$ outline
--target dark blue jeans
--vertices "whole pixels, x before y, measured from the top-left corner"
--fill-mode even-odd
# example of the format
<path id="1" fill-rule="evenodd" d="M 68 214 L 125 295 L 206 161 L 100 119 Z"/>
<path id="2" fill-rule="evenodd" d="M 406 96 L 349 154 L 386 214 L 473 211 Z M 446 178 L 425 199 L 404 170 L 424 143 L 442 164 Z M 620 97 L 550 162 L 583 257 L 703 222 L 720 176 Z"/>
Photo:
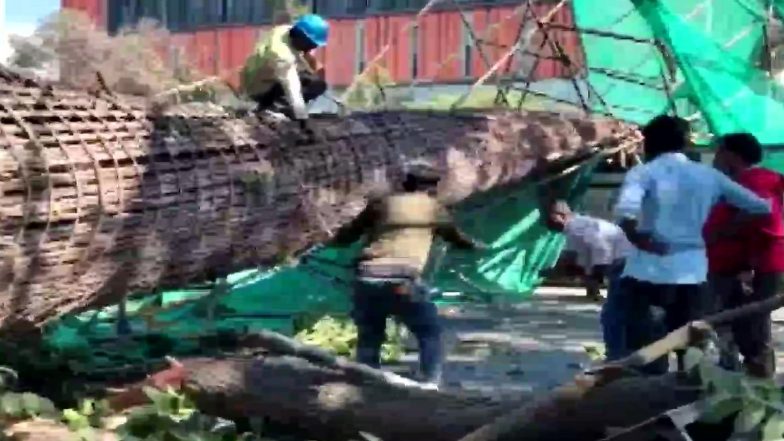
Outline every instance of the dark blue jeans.
<path id="1" fill-rule="evenodd" d="M 627 313 L 628 305 L 620 282 L 624 266 L 624 261 L 617 261 L 610 266 L 608 270 L 608 285 L 607 298 L 602 308 L 600 318 L 606 351 L 606 357 L 608 361 L 617 360 L 624 357 L 630 353 L 626 343 L 627 321 Z"/>
<path id="2" fill-rule="evenodd" d="M 386 336 L 386 321 L 388 317 L 396 317 L 418 338 L 420 369 L 425 381 L 440 382 L 442 362 L 441 328 L 436 305 L 431 301 L 414 301 L 411 297 L 399 294 L 394 291 L 395 283 L 369 283 L 358 281 L 355 288 L 352 316 L 358 329 L 357 361 L 375 368 L 379 368 L 381 348 Z"/>

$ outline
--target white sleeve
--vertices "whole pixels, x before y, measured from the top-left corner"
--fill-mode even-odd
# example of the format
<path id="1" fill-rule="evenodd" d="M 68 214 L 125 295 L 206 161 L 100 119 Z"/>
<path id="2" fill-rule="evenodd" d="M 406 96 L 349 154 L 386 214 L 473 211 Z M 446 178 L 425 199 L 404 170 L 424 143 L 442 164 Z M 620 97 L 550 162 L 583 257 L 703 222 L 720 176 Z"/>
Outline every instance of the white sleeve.
<path id="1" fill-rule="evenodd" d="M 645 164 L 641 164 L 634 167 L 626 173 L 614 210 L 614 214 L 617 220 L 630 219 L 638 219 L 641 212 L 644 198 L 648 188 L 648 182 Z"/>
<path id="2" fill-rule="evenodd" d="M 574 253 L 576 257 L 576 264 L 585 270 L 586 274 L 588 273 L 591 268 L 592 254 L 591 249 L 583 238 L 578 234 L 571 233 L 566 235 L 566 244 L 565 249 Z"/>
<path id="3" fill-rule="evenodd" d="M 308 119 L 308 112 L 306 104 L 303 98 L 301 82 L 299 76 L 296 63 L 288 63 L 280 62 L 278 65 L 279 77 L 287 98 L 293 110 L 294 114 L 297 119 Z"/>

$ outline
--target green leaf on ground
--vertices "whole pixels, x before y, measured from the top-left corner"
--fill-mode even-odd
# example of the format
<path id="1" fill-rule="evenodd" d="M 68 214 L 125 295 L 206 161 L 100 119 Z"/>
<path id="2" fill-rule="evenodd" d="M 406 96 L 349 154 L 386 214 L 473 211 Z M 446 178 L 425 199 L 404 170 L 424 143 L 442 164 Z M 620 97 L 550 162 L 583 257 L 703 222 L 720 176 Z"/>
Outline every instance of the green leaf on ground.
<path id="1" fill-rule="evenodd" d="M 740 411 L 743 407 L 743 400 L 739 397 L 734 396 L 721 392 L 708 398 L 706 402 L 707 409 L 700 418 L 700 420 L 710 424 L 716 424 L 733 414 Z"/>
<path id="2" fill-rule="evenodd" d="M 704 357 L 703 351 L 699 349 L 694 347 L 689 347 L 684 357 L 685 369 L 690 371 L 691 370 L 700 364 Z"/>
<path id="3" fill-rule="evenodd" d="M 747 403 L 737 417 L 735 421 L 734 430 L 735 434 L 746 434 L 751 432 L 758 427 L 765 417 L 766 413 L 766 408 L 764 405 L 757 403 Z"/>
<path id="4" fill-rule="evenodd" d="M 13 418 L 20 417 L 23 412 L 24 407 L 22 400 L 21 395 L 16 393 L 9 393 L 2 394 L 0 397 L 0 414 Z"/>
<path id="5" fill-rule="evenodd" d="M 766 421 L 764 425 L 763 432 L 762 441 L 776 441 L 781 440 L 784 436 L 784 415 L 778 414 L 774 414 Z"/>

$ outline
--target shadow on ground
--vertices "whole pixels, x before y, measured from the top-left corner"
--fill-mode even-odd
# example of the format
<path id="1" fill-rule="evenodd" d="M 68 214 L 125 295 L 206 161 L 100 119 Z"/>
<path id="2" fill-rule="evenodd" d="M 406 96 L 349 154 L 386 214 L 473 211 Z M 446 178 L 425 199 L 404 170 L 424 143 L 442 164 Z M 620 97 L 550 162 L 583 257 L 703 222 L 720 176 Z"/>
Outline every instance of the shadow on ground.
<path id="1" fill-rule="evenodd" d="M 523 304 L 500 306 L 483 306 L 475 305 L 445 308 L 442 312 L 445 326 L 444 339 L 448 354 L 444 375 L 446 389 L 460 389 L 496 395 L 518 395 L 522 392 L 538 392 L 548 390 L 570 379 L 591 362 L 584 347 L 602 343 L 598 317 L 601 304 L 586 301 L 572 290 L 541 293 Z M 411 350 L 393 370 L 408 375 L 416 370 L 416 343 L 412 340 L 409 346 Z"/>

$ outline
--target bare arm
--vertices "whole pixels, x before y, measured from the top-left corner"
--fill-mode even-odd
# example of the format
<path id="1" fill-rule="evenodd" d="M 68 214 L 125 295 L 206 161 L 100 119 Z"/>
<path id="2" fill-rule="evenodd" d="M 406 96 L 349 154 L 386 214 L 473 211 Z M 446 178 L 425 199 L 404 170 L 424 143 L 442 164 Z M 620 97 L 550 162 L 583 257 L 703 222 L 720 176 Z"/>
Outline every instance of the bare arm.
<path id="1" fill-rule="evenodd" d="M 460 230 L 455 225 L 451 224 L 437 227 L 436 233 L 445 240 L 460 249 L 468 249 L 466 250 L 480 249 L 484 247 L 484 245 L 479 243 L 471 238 Z"/>
<path id="2" fill-rule="evenodd" d="M 341 246 L 350 245 L 358 240 L 369 230 L 374 226 L 378 215 L 377 204 L 375 201 L 371 201 L 360 214 L 349 223 L 340 228 L 333 237 L 330 243 Z"/>
<path id="3" fill-rule="evenodd" d="M 438 225 L 435 230 L 435 233 L 443 239 L 460 249 L 465 249 L 469 250 L 486 248 L 485 245 L 473 239 L 460 230 L 455 224 L 451 216 L 446 209 L 442 207 L 439 211 L 438 216 Z"/>
<path id="4" fill-rule="evenodd" d="M 287 98 L 292 108 L 296 118 L 302 120 L 307 119 L 309 115 L 302 93 L 302 87 L 296 64 L 280 60 L 277 65 L 278 77 L 285 92 Z"/>
<path id="5" fill-rule="evenodd" d="M 303 57 L 313 71 L 318 76 L 322 79 L 326 78 L 325 77 L 325 69 L 323 65 L 318 60 L 315 55 L 313 51 L 303 54 Z"/>

